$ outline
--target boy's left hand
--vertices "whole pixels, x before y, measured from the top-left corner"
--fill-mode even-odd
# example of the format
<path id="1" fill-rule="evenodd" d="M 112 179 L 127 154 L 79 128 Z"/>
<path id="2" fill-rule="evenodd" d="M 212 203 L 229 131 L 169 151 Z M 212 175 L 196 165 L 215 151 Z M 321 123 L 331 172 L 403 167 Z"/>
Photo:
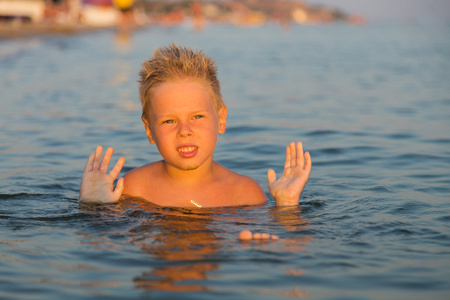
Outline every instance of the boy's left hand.
<path id="1" fill-rule="evenodd" d="M 301 193 L 309 177 L 311 169 L 311 158 L 309 152 L 303 153 L 303 147 L 301 142 L 296 143 L 292 142 L 286 149 L 286 159 L 282 176 L 277 181 L 275 172 L 273 169 L 269 169 L 267 174 L 268 176 L 269 191 L 276 201 L 276 206 L 293 206 L 298 205 Z"/>
<path id="2" fill-rule="evenodd" d="M 95 153 L 91 153 L 85 167 L 84 173 L 81 181 L 79 197 L 80 202 L 85 203 L 112 203 L 118 201 L 120 198 L 124 188 L 124 180 L 122 177 L 117 181 L 116 188 L 114 188 L 114 182 L 121 170 L 125 162 L 124 157 L 120 158 L 113 169 L 112 169 L 108 175 L 107 172 L 111 157 L 113 153 L 113 148 L 108 148 L 102 160 L 101 157 L 104 147 L 98 146 Z"/>

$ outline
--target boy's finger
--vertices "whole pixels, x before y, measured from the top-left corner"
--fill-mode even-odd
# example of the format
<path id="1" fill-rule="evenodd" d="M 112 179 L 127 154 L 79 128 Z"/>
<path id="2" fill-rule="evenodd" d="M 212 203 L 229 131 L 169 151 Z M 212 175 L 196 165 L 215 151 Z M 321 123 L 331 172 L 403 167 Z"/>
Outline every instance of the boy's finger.
<path id="1" fill-rule="evenodd" d="M 310 154 L 309 152 L 305 152 L 305 162 L 304 169 L 308 171 L 309 172 L 311 171 L 311 167 L 312 163 Z"/>
<path id="2" fill-rule="evenodd" d="M 303 147 L 301 142 L 297 142 L 297 160 L 296 165 L 299 166 L 304 167 L 304 162 L 305 164 L 303 153 Z"/>
<path id="3" fill-rule="evenodd" d="M 269 169 L 267 172 L 268 183 L 269 185 L 276 181 L 276 174 L 274 170 L 273 169 Z"/>
<path id="4" fill-rule="evenodd" d="M 286 149 L 286 156 L 285 160 L 284 169 L 286 169 L 290 167 L 290 155 L 291 157 L 290 150 L 290 146 L 287 146 Z"/>
<path id="5" fill-rule="evenodd" d="M 93 165 L 95 153 L 91 153 L 89 156 L 85 166 L 84 172 L 85 170 L 85 172 L 92 171 L 93 167 Z"/>
<path id="6" fill-rule="evenodd" d="M 113 153 L 114 152 L 113 148 L 109 147 L 105 153 L 100 165 L 100 171 L 102 171 L 106 173 Z"/>
<path id="7" fill-rule="evenodd" d="M 123 167 L 125 162 L 125 158 L 121 157 L 118 161 L 114 167 L 110 172 L 109 175 L 113 177 L 114 181 L 117 178 L 120 172 Z"/>
<path id="8" fill-rule="evenodd" d="M 123 192 L 124 188 L 124 180 L 125 179 L 121 178 L 117 181 L 116 187 L 114 191 L 114 193 L 116 196 L 116 201 L 118 201 Z"/>
<path id="9" fill-rule="evenodd" d="M 297 165 L 296 162 L 296 146 L 294 142 L 291 142 L 289 146 L 290 148 L 290 167 L 295 167 Z"/>
<path id="10" fill-rule="evenodd" d="M 96 149 L 94 160 L 93 167 L 94 170 L 98 170 L 100 163 L 101 156 L 103 149 L 103 147 L 102 146 L 98 146 Z"/>

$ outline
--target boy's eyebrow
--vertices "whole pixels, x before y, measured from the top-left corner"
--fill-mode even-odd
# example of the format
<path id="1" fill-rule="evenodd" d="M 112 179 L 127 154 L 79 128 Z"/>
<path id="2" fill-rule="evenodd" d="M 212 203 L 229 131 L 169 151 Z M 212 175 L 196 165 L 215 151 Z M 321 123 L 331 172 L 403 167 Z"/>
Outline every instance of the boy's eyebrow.
<path id="1" fill-rule="evenodd" d="M 159 115 L 155 113 L 153 114 L 156 120 L 162 119 L 174 116 L 174 114 L 170 113 L 162 115 Z M 199 110 L 195 110 L 191 112 L 187 113 L 190 115 L 201 114 L 209 114 L 211 113 L 206 110 L 203 109 Z"/>
<path id="2" fill-rule="evenodd" d="M 206 110 L 202 110 L 204 109 L 192 112 L 192 114 L 196 114 L 203 113 L 201 114 L 206 114 L 210 113 Z"/>

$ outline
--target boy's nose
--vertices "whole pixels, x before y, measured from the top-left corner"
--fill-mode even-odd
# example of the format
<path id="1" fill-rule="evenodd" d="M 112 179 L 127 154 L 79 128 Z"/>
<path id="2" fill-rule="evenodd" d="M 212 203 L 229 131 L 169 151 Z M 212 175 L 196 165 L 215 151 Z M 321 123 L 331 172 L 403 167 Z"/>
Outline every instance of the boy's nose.
<path id="1" fill-rule="evenodd" d="M 188 123 L 180 123 L 179 127 L 178 136 L 179 137 L 184 137 L 191 136 L 193 133 L 191 129 L 191 128 Z"/>

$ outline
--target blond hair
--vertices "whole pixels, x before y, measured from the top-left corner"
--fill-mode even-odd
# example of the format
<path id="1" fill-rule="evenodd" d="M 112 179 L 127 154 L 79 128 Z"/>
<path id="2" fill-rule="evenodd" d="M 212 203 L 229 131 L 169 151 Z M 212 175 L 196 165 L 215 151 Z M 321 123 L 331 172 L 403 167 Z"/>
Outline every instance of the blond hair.
<path id="1" fill-rule="evenodd" d="M 152 59 L 145 60 L 139 73 L 139 95 L 142 106 L 142 118 L 149 120 L 150 104 L 152 94 L 157 87 L 164 83 L 185 79 L 199 80 L 204 82 L 209 88 L 211 92 L 213 104 L 217 112 L 225 104 L 220 91 L 220 84 L 217 75 L 217 68 L 214 61 L 208 56 L 201 51 L 194 51 L 189 48 L 183 48 L 172 43 L 169 47 L 163 47 L 156 49 Z"/>

